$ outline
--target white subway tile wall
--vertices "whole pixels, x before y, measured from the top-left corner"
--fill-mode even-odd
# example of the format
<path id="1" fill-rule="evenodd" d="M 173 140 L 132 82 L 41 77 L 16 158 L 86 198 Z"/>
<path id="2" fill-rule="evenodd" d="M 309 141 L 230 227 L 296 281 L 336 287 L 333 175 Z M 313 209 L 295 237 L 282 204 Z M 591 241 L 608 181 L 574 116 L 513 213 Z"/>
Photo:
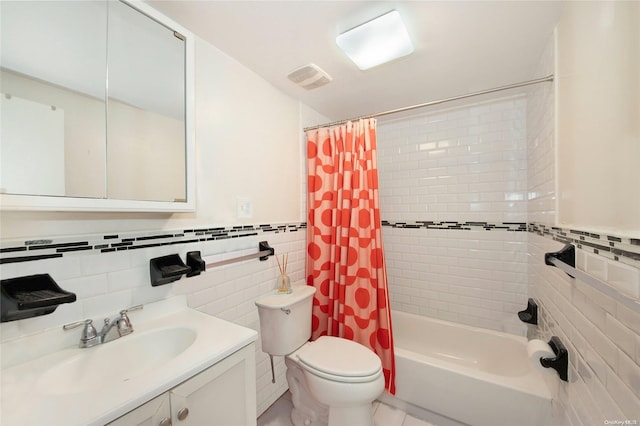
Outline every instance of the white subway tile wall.
<path id="1" fill-rule="evenodd" d="M 555 95 L 555 83 L 546 83 L 535 85 L 530 87 L 526 97 L 527 105 L 527 192 L 528 222 L 535 222 L 554 225 L 556 221 L 555 173 Z M 535 74 L 537 76 L 553 74 L 554 66 L 553 43 L 549 42 L 546 47 Z"/>
<path id="2" fill-rule="evenodd" d="M 443 221 L 466 222 L 527 222 L 527 190 L 526 98 L 521 95 L 408 117 L 378 122 L 378 133 L 381 216 L 388 222 Z M 438 318 L 523 335 L 527 328 L 516 320 L 518 311 L 526 308 L 527 288 L 526 232 L 514 232 L 499 230 L 481 231 L 419 229 L 414 230 L 383 227 L 392 308 Z"/>
<path id="3" fill-rule="evenodd" d="M 167 285 L 151 287 L 149 275 L 149 259 L 178 252 L 184 260 L 187 251 L 200 250 L 203 256 L 230 252 L 257 247 L 258 241 L 267 239 L 277 254 L 289 253 L 288 271 L 293 285 L 304 285 L 305 251 L 306 234 L 304 228 L 294 232 L 270 232 L 256 236 L 113 252 L 90 254 L 85 252 L 67 253 L 61 258 L 1 264 L 0 275 L 3 279 L 40 273 L 49 273 L 63 289 L 76 293 L 78 299 L 75 303 L 60 305 L 54 313 L 44 316 L 0 324 L 0 336 L 3 341 L 61 326 L 66 323 L 88 318 L 99 320 L 104 316 L 112 315 L 122 309 L 136 304 L 153 302 L 178 294 L 185 294 L 190 307 L 206 313 L 259 331 L 258 313 L 254 303 L 257 298 L 272 291 L 275 287 L 278 271 L 276 261 L 271 256 L 268 261 L 249 260 L 212 269 L 196 277 L 185 278 Z M 275 358 L 276 383 L 272 385 L 269 358 L 261 349 L 259 336 L 256 344 L 257 412 L 262 414 L 287 388 L 284 361 L 282 357 Z M 78 333 L 74 330 L 68 333 Z"/>
<path id="4" fill-rule="evenodd" d="M 640 314 L 632 311 L 620 303 L 578 280 L 573 279 L 560 270 L 544 264 L 544 253 L 558 251 L 564 244 L 529 232 L 529 278 L 532 295 L 540 304 L 538 338 L 548 340 L 553 335 L 559 336 L 569 351 L 569 382 L 560 382 L 554 376 L 549 382 L 554 396 L 554 425 L 570 425 L 574 426 L 603 424 L 607 421 L 640 421 Z M 605 259 L 608 268 L 614 270 L 619 267 L 628 268 L 618 262 Z M 628 276 L 630 280 L 638 280 L 640 270 L 636 270 Z M 577 250 L 578 257 L 587 254 Z"/>
<path id="5" fill-rule="evenodd" d="M 199 276 L 200 289 L 193 288 L 189 280 L 178 281 L 173 292 L 188 294 L 189 306 L 211 315 L 260 331 L 258 312 L 254 303 L 256 299 L 274 290 L 279 271 L 275 260 L 272 256 L 268 261 L 262 262 L 255 260 L 229 265 Z M 286 369 L 283 357 L 274 357 L 274 366 L 276 374 L 276 383 L 272 384 L 272 377 L 269 356 L 262 351 L 259 336 L 256 345 L 257 413 L 261 414 L 288 389 L 285 373 Z M 306 235 L 304 229 L 300 231 L 269 235 L 267 239 L 277 254 L 289 253 L 287 270 L 293 286 L 305 284 Z"/>
<path id="6" fill-rule="evenodd" d="M 536 336 L 547 341 L 553 335 L 559 336 L 569 351 L 569 382 L 562 382 L 550 375 L 547 380 L 553 392 L 553 426 L 568 425 L 572 426 L 614 424 L 640 424 L 640 316 L 611 298 L 581 282 L 570 278 L 559 269 L 544 264 L 544 253 L 558 251 L 565 243 L 554 241 L 550 235 L 543 236 L 537 232 L 528 232 L 528 278 L 529 292 L 539 303 L 539 325 Z M 553 85 L 537 85 L 528 93 L 527 102 L 528 210 L 529 222 L 536 222 L 551 227 L 556 224 L 555 189 L 554 93 Z M 576 266 L 601 278 L 625 294 L 637 297 L 640 270 L 636 261 L 626 258 L 616 261 L 613 254 L 604 251 L 597 255 L 586 245 L 584 250 L 576 250 Z M 553 73 L 554 63 L 553 38 L 551 38 L 539 62 L 535 75 L 547 75 Z"/>
<path id="7" fill-rule="evenodd" d="M 391 305 L 393 309 L 460 323 L 522 335 L 526 334 L 527 326 L 517 319 L 517 312 L 525 308 L 527 300 L 527 259 L 526 250 L 527 232 L 414 229 L 383 227 L 383 234 Z"/>
<path id="8" fill-rule="evenodd" d="M 388 221 L 460 221 L 525 222 L 527 207 L 526 180 L 527 175 L 526 112 L 526 101 L 523 95 L 436 112 L 431 112 L 400 119 L 379 121 L 378 132 L 380 199 L 382 218 Z"/>

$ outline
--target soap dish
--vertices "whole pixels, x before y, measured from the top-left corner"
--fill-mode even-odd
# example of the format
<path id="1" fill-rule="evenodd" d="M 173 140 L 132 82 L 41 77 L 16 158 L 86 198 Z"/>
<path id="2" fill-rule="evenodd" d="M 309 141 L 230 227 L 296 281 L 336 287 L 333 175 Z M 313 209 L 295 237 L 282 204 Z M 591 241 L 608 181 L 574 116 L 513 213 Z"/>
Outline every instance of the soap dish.
<path id="1" fill-rule="evenodd" d="M 53 313 L 59 304 L 76 302 L 76 294 L 61 289 L 49 274 L 38 274 L 29 276 L 7 279 L 1 281 L 1 322 L 6 322 L 28 318 Z"/>
<path id="2" fill-rule="evenodd" d="M 183 261 L 180 258 L 178 254 L 169 255 L 150 259 L 150 270 L 151 286 L 157 286 L 167 284 L 180 279 L 182 275 L 191 273 L 192 269 L 191 267 L 185 265 Z"/>

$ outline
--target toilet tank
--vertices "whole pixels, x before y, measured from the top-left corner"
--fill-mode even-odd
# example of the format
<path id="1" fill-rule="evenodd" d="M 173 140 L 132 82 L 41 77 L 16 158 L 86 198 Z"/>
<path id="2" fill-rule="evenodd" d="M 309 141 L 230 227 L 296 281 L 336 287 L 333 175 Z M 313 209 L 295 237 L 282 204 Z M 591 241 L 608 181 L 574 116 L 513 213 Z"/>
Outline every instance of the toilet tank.
<path id="1" fill-rule="evenodd" d="M 259 313 L 261 339 L 263 352 L 273 355 L 288 355 L 304 344 L 311 336 L 312 299 L 316 288 L 304 285 L 293 287 L 291 294 L 271 294 L 260 298 L 255 302 Z"/>

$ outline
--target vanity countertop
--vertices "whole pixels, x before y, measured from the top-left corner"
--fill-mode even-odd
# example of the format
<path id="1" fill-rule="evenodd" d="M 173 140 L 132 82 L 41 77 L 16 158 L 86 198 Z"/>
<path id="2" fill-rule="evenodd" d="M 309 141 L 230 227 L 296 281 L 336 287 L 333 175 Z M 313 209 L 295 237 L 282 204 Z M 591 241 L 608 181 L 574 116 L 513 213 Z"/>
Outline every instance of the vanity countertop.
<path id="1" fill-rule="evenodd" d="M 168 302 L 162 301 L 151 304 L 138 314 L 130 314 L 135 332 L 108 343 L 85 349 L 75 346 L 57 349 L 14 365 L 6 365 L 1 371 L 1 412 L 0 423 L 4 426 L 39 426 L 104 425 L 163 393 L 255 341 L 257 337 L 256 331 L 211 316 L 186 307 L 186 299 L 178 297 Z M 125 344 L 143 345 L 147 354 L 155 354 L 157 342 L 156 336 L 161 336 L 165 341 L 164 347 L 158 347 L 157 352 L 165 351 L 167 337 L 179 336 L 176 345 L 183 345 L 187 348 L 163 357 L 146 356 L 144 360 L 132 360 L 136 357 Z M 29 340 L 39 337 L 30 336 L 8 344 L 8 356 L 16 356 L 17 348 L 29 348 Z M 77 365 L 91 372 L 90 376 L 105 380 L 86 380 L 82 377 L 72 377 Z M 141 367 L 128 372 L 127 362 L 138 362 Z M 77 389 L 65 382 L 67 377 L 70 382 L 79 384 Z M 77 329 L 70 332 L 79 337 L 81 331 Z M 101 351 L 108 350 L 109 358 L 105 357 Z M 100 372 L 101 367 L 106 372 L 103 378 Z M 60 371 L 72 374 L 60 375 Z"/>

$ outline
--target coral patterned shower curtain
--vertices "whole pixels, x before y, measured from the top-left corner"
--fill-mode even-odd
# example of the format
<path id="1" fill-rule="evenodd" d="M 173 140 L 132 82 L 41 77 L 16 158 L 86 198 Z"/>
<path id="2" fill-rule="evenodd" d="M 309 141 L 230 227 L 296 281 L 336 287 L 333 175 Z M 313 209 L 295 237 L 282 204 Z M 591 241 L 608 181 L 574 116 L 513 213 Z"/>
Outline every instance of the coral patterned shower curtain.
<path id="1" fill-rule="evenodd" d="M 317 288 L 313 301 L 312 340 L 324 335 L 337 336 L 358 342 L 370 348 L 380 357 L 385 377 L 385 387 L 391 394 L 395 394 L 395 364 L 386 270 L 384 261 L 379 204 L 376 144 L 376 119 L 365 119 L 331 128 L 321 128 L 307 132 L 308 177 L 307 284 Z"/>

